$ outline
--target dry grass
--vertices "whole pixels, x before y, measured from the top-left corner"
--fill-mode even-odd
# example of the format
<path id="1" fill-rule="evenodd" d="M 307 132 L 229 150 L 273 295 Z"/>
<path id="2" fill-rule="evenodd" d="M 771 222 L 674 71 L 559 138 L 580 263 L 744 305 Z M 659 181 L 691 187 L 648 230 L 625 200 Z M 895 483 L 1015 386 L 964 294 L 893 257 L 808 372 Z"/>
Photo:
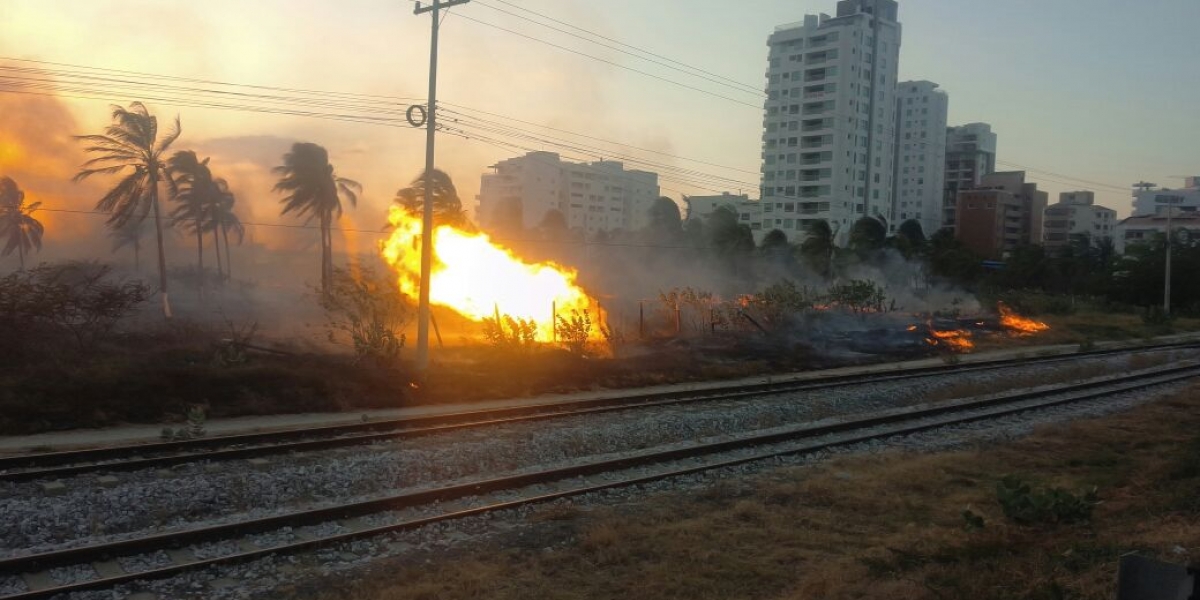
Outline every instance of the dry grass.
<path id="1" fill-rule="evenodd" d="M 1112 598 L 1118 555 L 1133 549 L 1181 562 L 1200 553 L 1200 386 L 1126 414 L 1048 428 L 1017 443 L 932 455 L 884 455 L 843 458 L 807 468 L 781 469 L 740 481 L 728 481 L 697 493 L 663 494 L 633 506 L 618 506 L 574 514 L 555 513 L 553 533 L 536 533 L 549 524 L 532 525 L 524 537 L 415 566 L 400 560 L 347 584 L 342 576 L 319 593 L 290 595 L 307 600 L 383 600 L 479 598 L 547 598 L 569 600 L 589 598 L 773 599 L 844 598 Z M 1090 524 L 1070 526 L 1020 527 L 1005 520 L 995 498 L 994 482 L 1012 472 L 1039 483 L 1074 489 L 1099 485 L 1101 501 Z M 961 513 L 967 506 L 987 520 L 983 531 L 966 532 Z"/>

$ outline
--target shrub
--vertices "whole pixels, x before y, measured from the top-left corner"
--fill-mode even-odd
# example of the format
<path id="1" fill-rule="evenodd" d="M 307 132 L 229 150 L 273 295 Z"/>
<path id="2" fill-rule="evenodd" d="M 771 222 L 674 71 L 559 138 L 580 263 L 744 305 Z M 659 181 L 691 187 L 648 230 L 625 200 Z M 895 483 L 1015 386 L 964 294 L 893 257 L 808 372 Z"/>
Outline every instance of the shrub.
<path id="1" fill-rule="evenodd" d="M 537 325 L 532 319 L 519 319 L 507 314 L 502 316 L 485 318 L 483 324 L 485 337 L 494 347 L 515 350 L 531 350 L 536 343 Z"/>
<path id="2" fill-rule="evenodd" d="M 886 297 L 882 288 L 874 282 L 867 280 L 852 280 L 845 283 L 836 285 L 830 288 L 828 292 L 829 301 L 842 307 L 857 315 L 870 311 L 883 312 Z"/>
<path id="3" fill-rule="evenodd" d="M 561 315 L 556 315 L 555 332 L 560 343 L 573 354 L 580 356 L 584 355 L 586 351 L 586 346 L 592 331 L 592 322 L 588 311 L 573 310 L 568 318 Z"/>
<path id="4" fill-rule="evenodd" d="M 57 264 L 45 264 L 26 271 L 19 271 L 0 278 L 0 339 L 4 339 L 14 356 L 33 354 L 36 349 L 55 355 L 64 350 L 57 341 L 65 340 L 80 353 L 86 353 L 110 335 L 118 322 L 132 314 L 151 294 L 150 288 L 140 281 L 114 280 L 110 266 L 92 262 L 68 262 Z"/>
<path id="5" fill-rule="evenodd" d="M 336 342 L 343 337 L 348 337 L 354 349 L 356 362 L 369 361 L 380 367 L 391 366 L 396 362 L 405 343 L 405 336 L 400 332 L 409 318 L 408 307 L 402 294 L 392 282 L 377 277 L 371 268 L 360 268 L 357 274 L 339 268 L 334 270 L 330 292 L 322 297 L 321 303 L 327 314 L 330 340 Z"/>
<path id="6" fill-rule="evenodd" d="M 1084 522 L 1090 520 L 1094 507 L 1097 503 L 1097 491 L 1094 487 L 1081 494 L 1073 494 L 1061 488 L 1034 489 L 1030 484 L 1014 476 L 1007 476 L 997 484 L 996 495 L 1006 517 L 1021 525 L 1072 523 Z"/>

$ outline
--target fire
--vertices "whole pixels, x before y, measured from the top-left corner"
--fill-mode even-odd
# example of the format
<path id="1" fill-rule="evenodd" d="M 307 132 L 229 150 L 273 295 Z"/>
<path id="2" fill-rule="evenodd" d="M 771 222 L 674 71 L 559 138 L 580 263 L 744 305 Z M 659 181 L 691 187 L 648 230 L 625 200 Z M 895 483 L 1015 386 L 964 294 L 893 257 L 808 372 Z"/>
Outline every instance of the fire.
<path id="1" fill-rule="evenodd" d="M 954 352 L 961 353 L 966 353 L 975 348 L 972 338 L 972 332 L 965 330 L 938 330 L 930 327 L 929 332 L 932 337 L 928 339 L 929 343 L 935 346 L 944 346 Z"/>
<path id="2" fill-rule="evenodd" d="M 1042 322 L 1026 318 L 1018 315 L 1006 305 L 1002 303 L 998 303 L 998 311 L 1000 315 L 1000 322 L 1002 326 L 1019 334 L 1028 334 L 1039 333 L 1050 329 L 1049 325 Z"/>
<path id="3" fill-rule="evenodd" d="M 575 282 L 577 272 L 551 263 L 529 264 L 519 259 L 509 250 L 493 243 L 486 234 L 471 234 L 443 224 L 434 229 L 430 303 L 449 308 L 471 320 L 479 322 L 498 313 L 520 319 L 528 319 L 538 323 L 538 338 L 549 341 L 553 335 L 552 314 L 567 316 L 573 311 L 587 312 L 593 301 Z M 390 209 L 389 220 L 394 229 L 389 239 L 382 244 L 382 255 L 398 274 L 398 284 L 404 294 L 415 298 L 419 291 L 421 218 L 397 206 Z"/>

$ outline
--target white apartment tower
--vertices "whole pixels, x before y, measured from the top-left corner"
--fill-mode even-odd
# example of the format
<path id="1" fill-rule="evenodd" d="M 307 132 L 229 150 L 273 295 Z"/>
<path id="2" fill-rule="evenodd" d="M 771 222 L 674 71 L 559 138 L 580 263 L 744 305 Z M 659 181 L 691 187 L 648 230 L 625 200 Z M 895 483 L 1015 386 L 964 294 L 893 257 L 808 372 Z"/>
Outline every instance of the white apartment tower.
<path id="1" fill-rule="evenodd" d="M 996 162 L 997 134 L 993 133 L 990 125 L 985 123 L 973 123 L 949 128 L 946 133 L 946 160 L 945 183 L 943 206 L 943 227 L 954 229 L 955 225 L 957 200 L 959 191 L 978 187 L 983 176 L 995 172 Z"/>
<path id="2" fill-rule="evenodd" d="M 779 26 L 769 38 L 769 62 L 763 145 L 763 171 L 761 197 L 764 213 L 772 212 L 792 223 L 792 231 L 784 230 L 790 239 L 801 239 L 807 225 L 814 220 L 828 220 L 843 242 L 855 220 L 869 214 L 887 220 L 892 206 L 895 138 L 896 82 L 901 34 L 896 0 L 843 0 L 838 2 L 836 18 L 825 14 L 806 16 L 803 22 Z"/>
<path id="3" fill-rule="evenodd" d="M 525 155 L 501 161 L 492 167 L 493 172 L 482 174 L 476 217 L 485 229 L 495 229 L 514 226 L 518 220 L 525 229 L 537 227 L 551 210 L 559 210 L 570 229 L 591 234 L 601 231 L 638 230 L 648 226 L 650 208 L 659 195 L 658 174 L 649 172 L 625 169 L 621 162 L 603 161 L 588 163 L 574 163 L 562 160 L 558 154 L 549 152 L 532 152 Z"/>
<path id="4" fill-rule="evenodd" d="M 938 84 L 927 81 L 900 82 L 897 87 L 896 150 L 893 202 L 889 220 L 889 228 L 893 233 L 900 223 L 911 219 L 919 222 L 926 236 L 930 236 L 942 227 L 946 155 L 946 131 L 949 99 L 946 93 L 938 89 Z"/>

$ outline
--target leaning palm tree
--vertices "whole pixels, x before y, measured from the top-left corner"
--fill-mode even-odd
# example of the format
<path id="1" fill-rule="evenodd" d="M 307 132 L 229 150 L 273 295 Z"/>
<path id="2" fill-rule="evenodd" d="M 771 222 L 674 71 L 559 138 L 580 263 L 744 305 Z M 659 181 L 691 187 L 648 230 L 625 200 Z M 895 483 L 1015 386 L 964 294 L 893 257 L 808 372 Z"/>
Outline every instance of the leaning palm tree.
<path id="1" fill-rule="evenodd" d="M 0 240 L 3 240 L 4 246 L 0 256 L 9 256 L 15 249 L 19 257 L 20 270 L 25 270 L 25 254 L 31 250 L 41 250 L 44 225 L 31 215 L 41 206 L 40 202 L 26 204 L 24 193 L 12 178 L 4 177 L 0 179 Z"/>
<path id="2" fill-rule="evenodd" d="M 332 222 L 343 213 L 342 197 L 352 206 L 357 203 L 357 193 L 361 191 L 361 185 L 354 181 L 336 176 L 333 166 L 329 162 L 327 151 L 320 145 L 309 143 L 295 143 L 290 151 L 284 155 L 284 165 L 275 168 L 273 172 L 281 177 L 273 190 L 287 194 L 281 202 L 284 206 L 281 214 L 295 213 L 309 223 L 315 218 L 319 220 L 322 253 L 321 287 L 323 295 L 329 293 L 333 275 L 332 256 Z"/>
<path id="3" fill-rule="evenodd" d="M 133 102 L 128 109 L 113 105 L 112 122 L 102 135 L 77 136 L 87 145 L 84 151 L 98 155 L 83 164 L 74 181 L 78 182 L 95 175 L 124 174 L 123 178 L 97 202 L 97 210 L 109 213 L 108 225 L 114 229 L 122 228 L 131 222 L 142 222 L 152 214 L 155 225 L 163 315 L 167 318 L 171 317 L 168 289 L 166 260 L 159 203 L 159 183 L 165 178 L 163 156 L 181 132 L 180 121 L 176 116 L 173 128 L 160 138 L 157 118 L 140 102 Z"/>
<path id="4" fill-rule="evenodd" d="M 202 297 L 204 292 L 204 234 L 211 230 L 215 232 L 213 217 L 217 195 L 211 172 L 207 165 L 208 159 L 200 160 L 194 151 L 178 151 L 167 160 L 168 182 L 172 200 L 176 203 L 170 214 L 173 225 L 190 234 L 194 234 L 197 242 L 198 273 L 197 288 Z M 218 254 L 218 270 L 220 260 Z"/>
<path id="5" fill-rule="evenodd" d="M 407 209 L 413 215 L 423 215 L 426 182 L 428 178 L 432 183 L 433 220 L 435 225 L 447 225 L 462 228 L 468 225 L 468 220 L 457 191 L 449 175 L 439 169 L 432 169 L 432 176 L 428 177 L 423 173 L 411 182 L 410 186 L 398 191 L 393 202 Z"/>

